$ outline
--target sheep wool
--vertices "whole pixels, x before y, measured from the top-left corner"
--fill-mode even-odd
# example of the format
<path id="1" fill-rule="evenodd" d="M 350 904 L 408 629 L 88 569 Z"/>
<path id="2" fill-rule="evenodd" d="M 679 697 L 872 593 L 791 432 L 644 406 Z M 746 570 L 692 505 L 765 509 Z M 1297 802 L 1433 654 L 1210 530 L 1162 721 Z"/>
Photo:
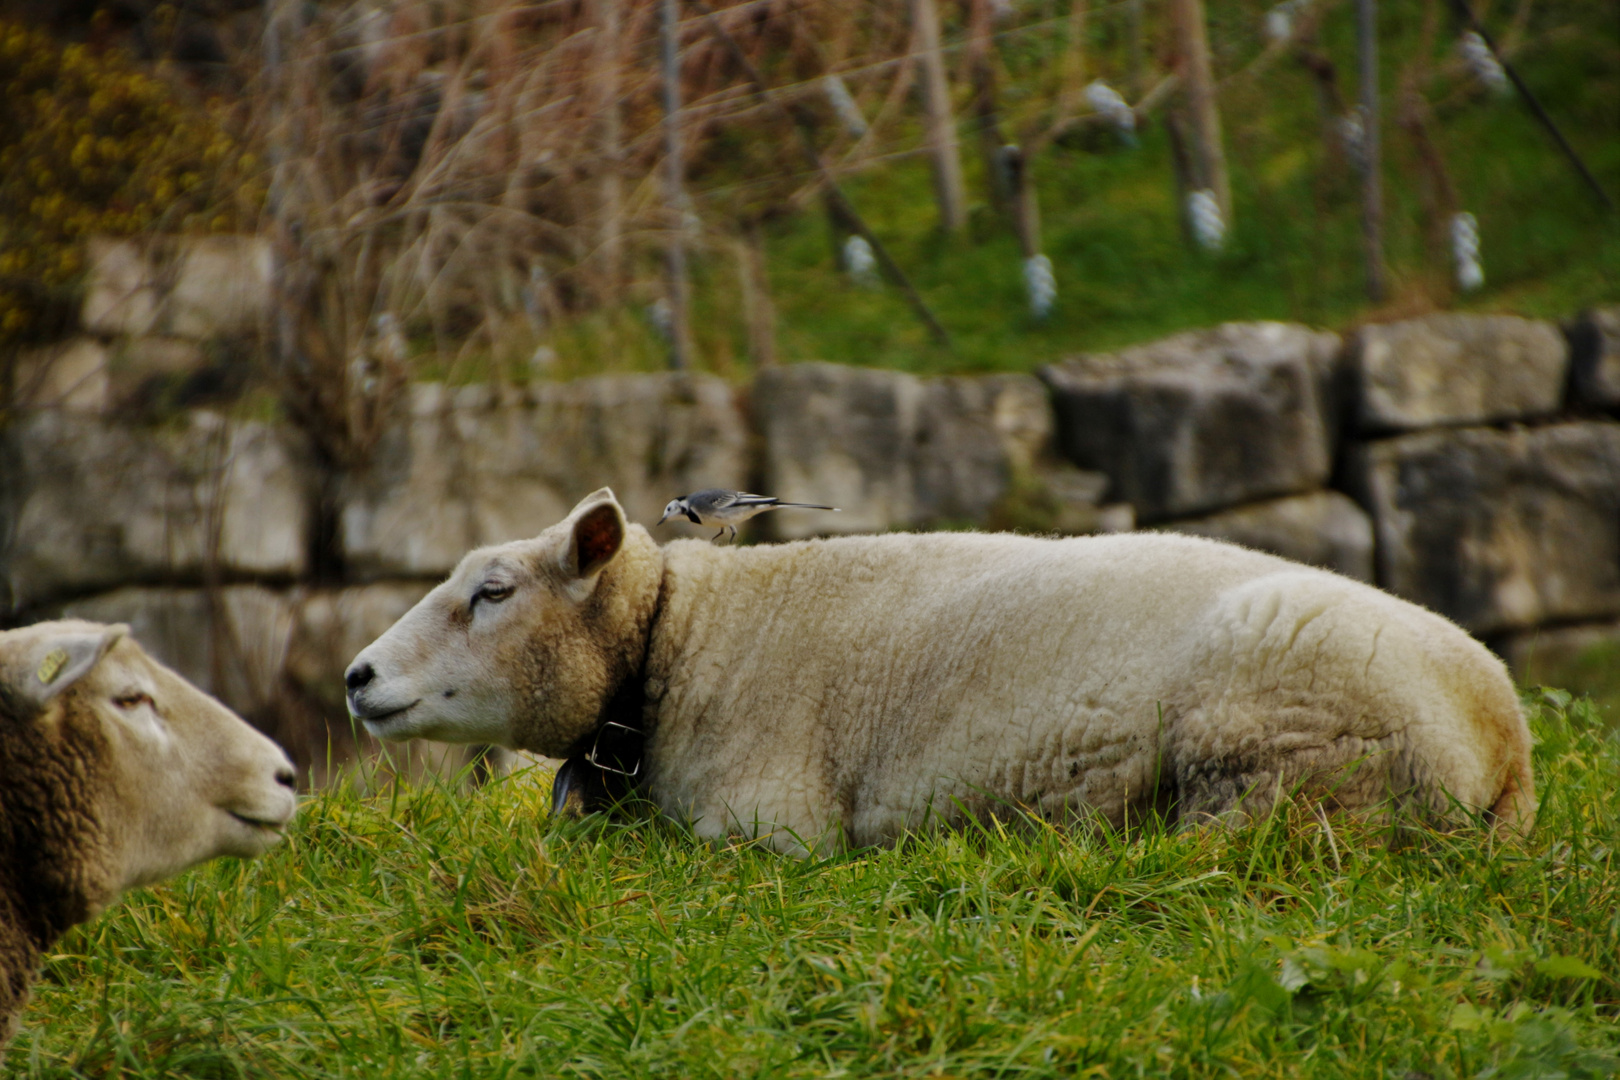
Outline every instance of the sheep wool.
<path id="1" fill-rule="evenodd" d="M 350 711 L 381 737 L 496 742 L 561 757 L 585 754 L 606 718 L 639 725 L 646 735 L 641 790 L 704 837 L 753 836 L 791 853 L 891 842 L 908 830 L 1025 809 L 1055 820 L 1098 819 L 1119 826 L 1158 809 L 1186 822 L 1241 821 L 1295 792 L 1345 812 L 1380 815 L 1393 807 L 1448 823 L 1480 815 L 1512 830 L 1528 829 L 1534 812 L 1529 733 L 1504 665 L 1458 627 L 1437 615 L 1348 578 L 1216 541 L 1165 533 L 1058 539 L 982 534 L 885 534 L 732 549 L 679 540 L 659 549 L 604 488 L 539 537 L 471 552 L 450 578 L 356 658 L 348 673 Z"/>
<path id="2" fill-rule="evenodd" d="M 96 811 L 99 791 L 105 784 L 106 740 L 97 727 L 66 711 L 56 718 L 50 738 L 14 738 L 18 718 L 0 697 L 0 778 L 0 920 L 0 1046 L 12 1035 L 41 954 L 69 928 L 92 917 L 97 899 L 111 894 L 107 832 Z"/>

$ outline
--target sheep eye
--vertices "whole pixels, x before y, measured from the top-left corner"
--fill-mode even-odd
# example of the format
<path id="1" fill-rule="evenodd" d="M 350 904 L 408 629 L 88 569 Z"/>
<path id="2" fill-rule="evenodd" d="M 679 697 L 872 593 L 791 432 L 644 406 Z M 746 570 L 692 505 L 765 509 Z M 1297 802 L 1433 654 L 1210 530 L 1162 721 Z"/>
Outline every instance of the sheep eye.
<path id="1" fill-rule="evenodd" d="M 487 583 L 478 589 L 474 596 L 473 601 L 474 607 L 480 600 L 492 603 L 498 603 L 503 601 L 513 594 L 514 588 L 510 585 L 494 583 Z"/>
<path id="2" fill-rule="evenodd" d="M 140 691 L 132 691 L 114 698 L 113 703 L 118 707 L 127 711 L 134 709 L 144 704 L 150 706 L 155 704 L 150 695 Z"/>

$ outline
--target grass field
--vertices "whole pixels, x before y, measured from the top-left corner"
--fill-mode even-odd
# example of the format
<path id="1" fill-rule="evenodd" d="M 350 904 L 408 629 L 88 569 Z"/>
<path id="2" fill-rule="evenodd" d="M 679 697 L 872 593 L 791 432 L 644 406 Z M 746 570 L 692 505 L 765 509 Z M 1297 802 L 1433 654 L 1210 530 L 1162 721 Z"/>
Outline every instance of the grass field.
<path id="1" fill-rule="evenodd" d="M 6 1066 L 17 1077 L 924 1076 L 1597 1077 L 1620 1071 L 1620 737 L 1561 691 L 1535 692 L 1530 701 L 1543 809 L 1532 841 L 1521 847 L 1474 834 L 1413 836 L 1396 846 L 1381 831 L 1294 808 L 1245 831 L 1075 835 L 1042 828 L 940 835 L 821 861 L 797 862 L 752 849 L 715 850 L 651 815 L 548 822 L 545 778 L 520 775 L 468 796 L 437 786 L 310 798 L 289 844 L 258 863 L 219 862 L 128 898 L 101 920 L 68 936 L 51 957 Z"/>

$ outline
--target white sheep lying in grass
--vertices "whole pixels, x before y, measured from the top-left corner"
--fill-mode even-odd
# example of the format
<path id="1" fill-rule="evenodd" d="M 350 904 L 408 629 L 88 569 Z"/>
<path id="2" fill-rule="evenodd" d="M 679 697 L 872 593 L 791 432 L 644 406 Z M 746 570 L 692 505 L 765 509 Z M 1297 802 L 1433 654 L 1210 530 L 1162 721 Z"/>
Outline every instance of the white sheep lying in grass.
<path id="1" fill-rule="evenodd" d="M 161 880 L 192 865 L 224 854 L 251 858 L 275 844 L 295 811 L 295 778 L 290 762 L 275 744 L 211 698 L 150 658 L 122 627 L 71 620 L 0 632 L 0 1053 L 14 1030 L 40 957 L 66 929 L 93 916 L 128 888 Z"/>
<path id="2" fill-rule="evenodd" d="M 798 852 L 888 842 L 910 829 L 1019 806 L 1054 818 L 1095 815 L 1117 826 L 1157 808 L 1193 821 L 1252 815 L 1297 788 L 1336 808 L 1371 813 L 1396 804 L 1434 820 L 1462 821 L 1474 814 L 1522 831 L 1534 817 L 1529 734 L 1504 666 L 1452 622 L 1347 578 L 1225 544 L 1180 535 L 1138 534 L 1057 540 L 986 534 L 876 535 L 735 549 L 682 540 L 660 549 L 604 488 L 536 538 L 472 551 L 446 581 L 356 657 L 347 674 L 350 710 L 381 738 L 492 742 L 554 756 L 584 755 L 618 721 L 646 732 L 640 790 L 703 837 L 765 836 L 779 849 Z"/>

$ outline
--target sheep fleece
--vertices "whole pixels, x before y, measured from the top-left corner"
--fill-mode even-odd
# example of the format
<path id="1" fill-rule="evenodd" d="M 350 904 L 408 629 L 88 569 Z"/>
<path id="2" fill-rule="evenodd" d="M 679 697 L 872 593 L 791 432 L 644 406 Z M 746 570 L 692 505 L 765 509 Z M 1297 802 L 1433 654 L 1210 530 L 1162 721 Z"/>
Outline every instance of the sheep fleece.
<path id="1" fill-rule="evenodd" d="M 680 540 L 663 549 L 662 607 L 652 630 L 647 665 L 648 791 L 664 809 L 710 835 L 780 826 L 807 840 L 838 835 L 855 845 L 887 841 L 909 827 L 1012 804 L 1055 815 L 1090 811 L 1115 824 L 1172 792 L 1181 816 L 1222 815 L 1311 778 L 1332 804 L 1352 810 L 1383 805 L 1394 795 L 1444 819 L 1460 804 L 1528 829 L 1532 807 L 1529 734 L 1504 666 L 1458 627 L 1439 616 L 1354 581 L 1233 546 L 1191 537 L 1142 534 L 1059 540 L 976 534 L 860 537 L 731 550 Z M 639 546 L 641 529 L 631 525 L 626 546 Z"/>

